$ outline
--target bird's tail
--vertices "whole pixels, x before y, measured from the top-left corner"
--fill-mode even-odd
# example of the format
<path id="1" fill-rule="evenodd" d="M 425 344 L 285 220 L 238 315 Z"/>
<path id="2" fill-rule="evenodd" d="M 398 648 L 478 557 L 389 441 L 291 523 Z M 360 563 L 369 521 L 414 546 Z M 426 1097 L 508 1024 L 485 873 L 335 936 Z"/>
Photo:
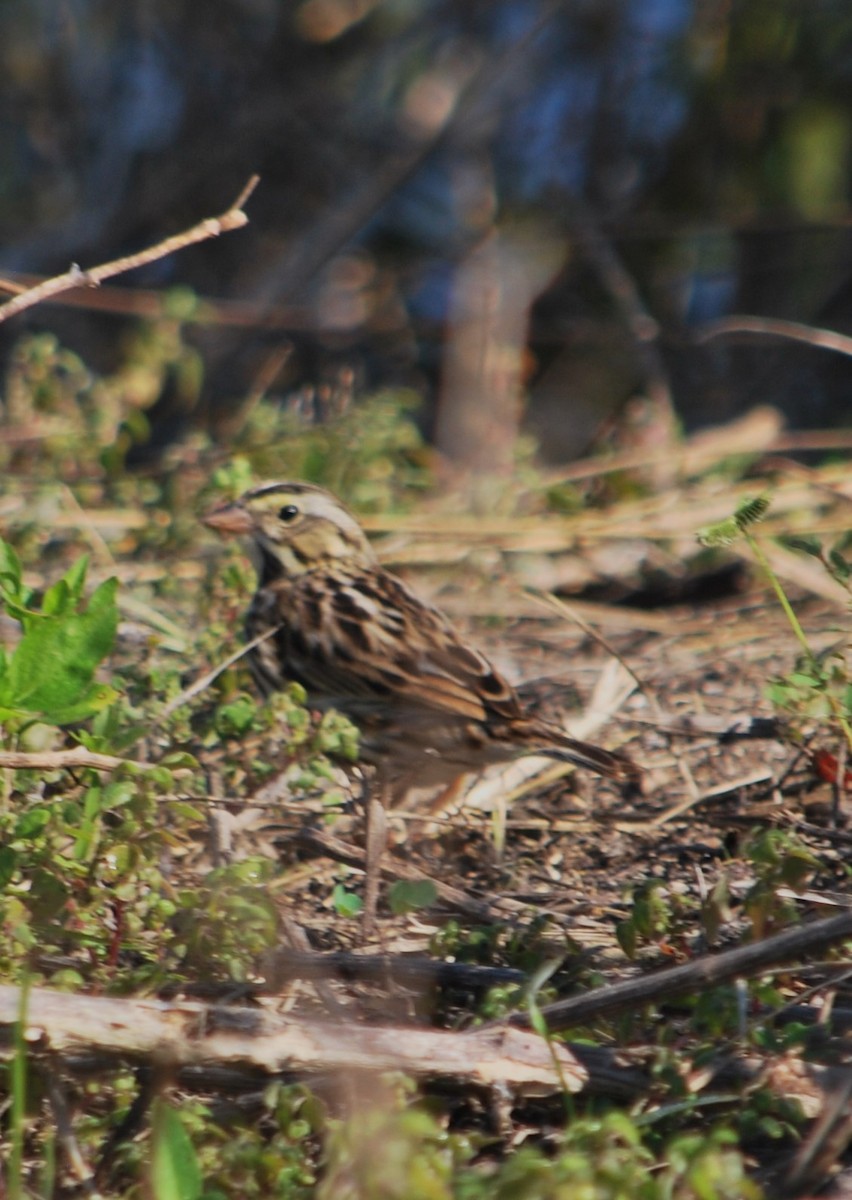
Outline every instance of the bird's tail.
<path id="1" fill-rule="evenodd" d="M 629 756 L 617 752 L 609 751 L 586 742 L 563 735 L 557 742 L 542 749 L 544 755 L 566 761 L 595 772 L 601 775 L 630 785 L 641 790 L 643 775 L 641 770 Z"/>

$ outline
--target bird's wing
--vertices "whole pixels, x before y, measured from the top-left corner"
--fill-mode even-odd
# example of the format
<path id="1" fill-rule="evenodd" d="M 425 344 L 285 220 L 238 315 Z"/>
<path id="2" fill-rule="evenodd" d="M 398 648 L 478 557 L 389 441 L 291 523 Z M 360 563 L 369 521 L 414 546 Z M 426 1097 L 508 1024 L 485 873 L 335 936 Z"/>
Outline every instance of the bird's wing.
<path id="1" fill-rule="evenodd" d="M 373 700 L 384 705 L 396 702 L 405 707 L 438 710 L 466 720 L 513 719 L 523 714 L 513 688 L 480 653 L 464 644 L 445 616 L 421 601 L 399 580 L 384 571 L 345 573 L 333 572 L 280 587 L 280 605 L 287 655 L 298 676 L 310 691 L 338 699 L 341 707 Z"/>

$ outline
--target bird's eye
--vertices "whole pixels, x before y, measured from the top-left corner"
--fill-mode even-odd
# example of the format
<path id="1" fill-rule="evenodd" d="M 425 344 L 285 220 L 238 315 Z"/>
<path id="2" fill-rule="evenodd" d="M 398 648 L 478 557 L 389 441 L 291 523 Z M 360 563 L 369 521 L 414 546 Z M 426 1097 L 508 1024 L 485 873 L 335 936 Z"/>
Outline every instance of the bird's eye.
<path id="1" fill-rule="evenodd" d="M 299 514 L 299 510 L 297 506 L 293 504 L 289 504 L 282 507 L 278 514 L 280 520 L 286 523 L 290 522 Z"/>

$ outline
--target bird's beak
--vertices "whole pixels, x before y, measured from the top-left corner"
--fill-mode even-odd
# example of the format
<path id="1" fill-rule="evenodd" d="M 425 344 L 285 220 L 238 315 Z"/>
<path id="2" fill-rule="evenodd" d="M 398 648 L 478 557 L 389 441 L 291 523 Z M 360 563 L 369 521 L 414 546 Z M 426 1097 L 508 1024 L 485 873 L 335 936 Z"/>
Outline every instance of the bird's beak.
<path id="1" fill-rule="evenodd" d="M 202 518 L 204 524 L 221 534 L 230 535 L 249 535 L 252 530 L 252 520 L 247 510 L 238 503 L 231 503 L 216 508 Z"/>

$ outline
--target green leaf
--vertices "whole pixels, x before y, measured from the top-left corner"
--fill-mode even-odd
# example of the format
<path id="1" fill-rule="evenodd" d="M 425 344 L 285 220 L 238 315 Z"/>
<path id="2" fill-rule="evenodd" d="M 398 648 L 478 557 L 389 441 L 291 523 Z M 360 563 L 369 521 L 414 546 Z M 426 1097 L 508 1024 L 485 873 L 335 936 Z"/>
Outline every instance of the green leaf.
<path id="1" fill-rule="evenodd" d="M 81 601 L 85 584 L 89 561 L 89 555 L 83 554 L 75 561 L 64 575 L 63 580 L 67 588 L 70 597 L 75 606 Z"/>
<path id="2" fill-rule="evenodd" d="M 16 823 L 13 833 L 13 839 L 33 840 L 39 835 L 50 821 L 52 812 L 47 808 L 39 807 L 30 810 L 22 814 Z"/>
<path id="3" fill-rule="evenodd" d="M 10 616 L 20 621 L 26 616 L 30 590 L 23 585 L 21 564 L 12 547 L 0 538 L 0 599 Z"/>
<path id="4" fill-rule="evenodd" d="M 90 817 L 85 817 L 76 833 L 74 843 L 71 849 L 71 859 L 75 862 L 86 862 L 92 860 L 100 839 L 99 821 Z"/>
<path id="5" fill-rule="evenodd" d="M 233 737 L 240 738 L 250 731 L 257 714 L 257 703 L 251 696 L 241 694 L 219 708 L 216 714 L 216 730 L 224 737 Z"/>
<path id="6" fill-rule="evenodd" d="M 186 768 L 197 769 L 199 764 L 197 758 L 193 755 L 186 751 L 175 751 L 163 757 L 160 761 L 159 765 L 171 769 Z"/>
<path id="7" fill-rule="evenodd" d="M 784 707 L 790 702 L 791 696 L 791 691 L 790 687 L 782 683 L 778 682 L 767 686 L 766 691 L 766 697 L 775 705 L 779 707 Z"/>
<path id="8" fill-rule="evenodd" d="M 41 615 L 48 616 L 62 616 L 73 607 L 73 600 L 68 586 L 64 579 L 60 579 L 46 590 L 42 600 Z"/>
<path id="9" fill-rule="evenodd" d="M 137 789 L 130 780 L 113 780 L 104 789 L 104 801 L 102 807 L 102 811 L 112 811 L 131 802 L 137 794 Z"/>
<path id="10" fill-rule="evenodd" d="M 153 1139 L 151 1169 L 152 1194 L 159 1200 L 198 1200 L 202 1192 L 202 1175 L 194 1147 L 177 1113 L 162 1100 L 158 1100 L 155 1105 L 153 1117 Z"/>
<path id="11" fill-rule="evenodd" d="M 636 927 L 634 921 L 628 919 L 619 922 L 616 927 L 616 936 L 620 946 L 627 957 L 633 959 L 636 955 L 638 941 Z"/>
<path id="12" fill-rule="evenodd" d="M 86 820 L 90 820 L 99 815 L 105 806 L 102 788 L 99 786 L 94 786 L 85 791 L 83 803 L 83 815 Z"/>
<path id="13" fill-rule="evenodd" d="M 27 624 L 24 635 L 7 663 L 7 668 L 0 681 L 0 706 L 39 715 L 51 724 L 64 724 L 83 719 L 110 703 L 116 695 L 113 689 L 92 682 L 95 670 L 112 648 L 118 624 L 116 597 L 118 582 L 115 578 L 103 582 L 92 595 L 86 607 L 78 610 L 69 606 L 70 589 L 62 579 L 45 597 L 45 606 L 55 610 Z"/>
<path id="14" fill-rule="evenodd" d="M 428 907 L 434 903 L 437 897 L 437 889 L 431 880 L 400 880 L 389 889 L 388 900 L 392 912 L 396 915 L 403 915 L 408 912 Z"/>
<path id="15" fill-rule="evenodd" d="M 42 715 L 43 720 L 55 725 L 70 725 L 86 719 L 110 704 L 117 698 L 118 694 L 113 688 L 107 685 L 100 685 L 94 684 L 75 703 L 60 707 L 55 707 L 51 713 Z"/>
<path id="16" fill-rule="evenodd" d="M 818 558 L 822 557 L 822 546 L 819 540 L 815 537 L 811 535 L 795 535 L 783 535 L 778 539 L 784 547 Z"/>
<path id="17" fill-rule="evenodd" d="M 171 801 L 169 808 L 170 813 L 174 819 L 183 822 L 190 822 L 203 823 L 205 820 L 205 814 L 202 809 L 187 802 L 181 801 Z"/>
<path id="18" fill-rule="evenodd" d="M 9 599 L 15 601 L 22 602 L 22 570 L 20 562 L 13 548 L 0 538 L 0 595 L 4 600 Z"/>
<path id="19" fill-rule="evenodd" d="M 821 681 L 813 675 L 803 672 L 791 672 L 788 678 L 791 683 L 799 687 L 814 688 L 818 686 Z"/>
<path id="20" fill-rule="evenodd" d="M 532 1029 L 540 1036 L 547 1039 L 549 1035 L 549 1030 L 545 1019 L 538 1005 L 531 996 L 528 1002 L 528 1012 Z"/>
<path id="21" fill-rule="evenodd" d="M 336 884 L 332 894 L 332 902 L 338 915 L 345 917 L 354 917 L 359 915 L 363 908 L 363 902 L 359 896 L 346 890 L 342 884 Z"/>

